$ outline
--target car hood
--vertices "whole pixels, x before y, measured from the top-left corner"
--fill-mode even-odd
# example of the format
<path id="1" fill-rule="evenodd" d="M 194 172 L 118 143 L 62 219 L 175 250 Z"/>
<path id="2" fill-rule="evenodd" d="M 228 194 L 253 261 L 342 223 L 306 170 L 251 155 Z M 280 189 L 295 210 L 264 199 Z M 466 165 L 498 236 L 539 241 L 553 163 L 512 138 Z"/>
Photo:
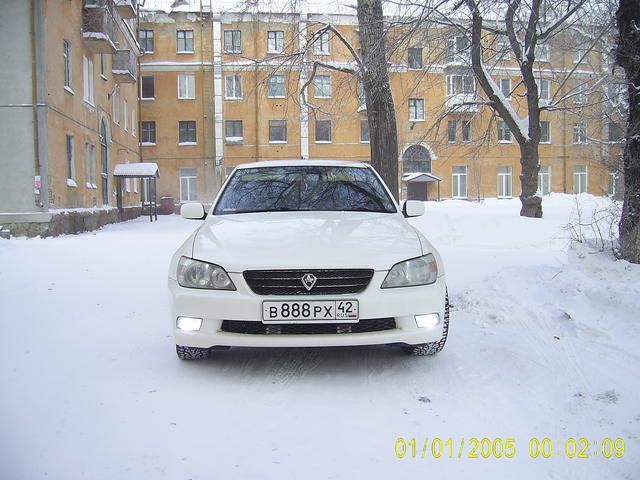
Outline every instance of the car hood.
<path id="1" fill-rule="evenodd" d="M 417 233 L 400 215 L 364 212 L 269 212 L 212 216 L 207 219 L 194 237 L 193 258 L 220 265 L 230 272 L 241 272 L 247 269 L 339 268 L 371 268 L 384 271 L 399 262 L 422 254 L 421 244 Z"/>

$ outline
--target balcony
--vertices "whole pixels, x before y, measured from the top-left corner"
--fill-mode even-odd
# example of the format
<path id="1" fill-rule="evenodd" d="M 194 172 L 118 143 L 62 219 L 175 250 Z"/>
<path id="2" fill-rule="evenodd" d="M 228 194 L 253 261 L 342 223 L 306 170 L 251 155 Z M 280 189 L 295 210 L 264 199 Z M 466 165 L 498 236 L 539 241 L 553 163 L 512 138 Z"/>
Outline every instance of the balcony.
<path id="1" fill-rule="evenodd" d="M 473 102 L 478 102 L 475 93 L 457 93 L 446 97 L 446 108 L 448 112 L 455 113 L 474 113 L 479 111 L 479 105 Z"/>
<path id="2" fill-rule="evenodd" d="M 119 50 L 113 55 L 112 72 L 115 82 L 120 83 L 135 83 L 137 80 L 137 59 L 135 53 L 130 50 Z"/>
<path id="3" fill-rule="evenodd" d="M 111 54 L 116 52 L 116 48 L 114 42 L 114 17 L 113 6 L 111 0 L 84 0 L 83 9 L 83 17 L 82 34 L 85 44 L 95 53 Z"/>
<path id="4" fill-rule="evenodd" d="M 115 0 L 116 8 L 121 17 L 127 19 L 131 19 L 136 17 L 137 0 Z"/>

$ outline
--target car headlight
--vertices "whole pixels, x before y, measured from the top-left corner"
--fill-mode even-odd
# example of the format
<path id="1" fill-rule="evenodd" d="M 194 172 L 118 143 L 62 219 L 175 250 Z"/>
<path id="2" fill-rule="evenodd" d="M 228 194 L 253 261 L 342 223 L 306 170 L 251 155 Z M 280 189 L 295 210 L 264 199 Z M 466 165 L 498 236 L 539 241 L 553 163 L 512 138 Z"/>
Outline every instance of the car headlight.
<path id="1" fill-rule="evenodd" d="M 431 284 L 436 281 L 438 274 L 437 263 L 433 254 L 429 254 L 416 258 L 404 261 L 397 264 L 392 267 L 382 284 L 381 288 L 390 288 L 414 286 Z"/>
<path id="2" fill-rule="evenodd" d="M 179 286 L 190 288 L 225 290 L 236 290 L 235 286 L 225 270 L 221 267 L 217 265 L 192 259 L 185 257 L 181 257 L 178 263 L 177 272 L 177 278 Z"/>

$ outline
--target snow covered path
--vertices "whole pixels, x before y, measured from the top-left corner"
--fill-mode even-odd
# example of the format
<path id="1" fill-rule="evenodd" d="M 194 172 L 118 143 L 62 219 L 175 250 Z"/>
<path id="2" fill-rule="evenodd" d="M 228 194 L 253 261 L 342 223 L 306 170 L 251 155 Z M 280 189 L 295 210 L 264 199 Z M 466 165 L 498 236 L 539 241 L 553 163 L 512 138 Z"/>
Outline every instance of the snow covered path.
<path id="1" fill-rule="evenodd" d="M 197 224 L 172 215 L 150 225 L 145 219 L 109 226 L 98 232 L 43 240 L 0 240 L 0 322 L 4 339 L 0 357 L 0 428 L 2 432 L 0 470 L 1 479 L 259 479 L 426 478 L 635 479 L 640 471 L 640 326 L 640 268 L 582 248 L 570 248 L 562 230 L 574 205 L 572 196 L 554 195 L 545 201 L 544 220 L 518 218 L 519 201 L 454 202 L 428 203 L 426 215 L 413 221 L 443 253 L 454 307 L 449 340 L 444 351 L 434 358 L 410 358 L 389 347 L 336 349 L 242 350 L 221 351 L 205 362 L 180 362 L 175 355 L 167 317 L 166 273 L 169 257 Z M 482 459 L 459 458 L 395 458 L 396 437 L 417 438 L 419 457 L 425 437 L 451 439 L 457 447 L 462 438 L 516 438 L 517 453 L 514 459 Z M 587 459 L 567 459 L 558 444 L 569 438 L 588 437 L 597 456 Z M 605 437 L 626 439 L 625 458 L 602 459 L 600 444 Z M 553 458 L 529 458 L 529 438 L 550 438 L 554 445 Z"/>

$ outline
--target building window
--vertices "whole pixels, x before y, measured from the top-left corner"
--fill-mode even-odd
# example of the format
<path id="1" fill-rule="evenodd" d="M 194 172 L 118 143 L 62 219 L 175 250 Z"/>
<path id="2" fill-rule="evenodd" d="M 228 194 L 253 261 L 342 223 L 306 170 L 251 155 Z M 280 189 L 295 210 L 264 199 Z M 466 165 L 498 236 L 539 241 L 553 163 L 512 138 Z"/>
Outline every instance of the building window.
<path id="1" fill-rule="evenodd" d="M 330 143 L 332 140 L 332 135 L 331 120 L 316 120 L 315 125 L 315 135 L 316 143 Z"/>
<path id="2" fill-rule="evenodd" d="M 497 127 L 498 141 L 504 143 L 510 143 L 512 140 L 511 132 L 509 128 L 504 121 L 500 120 L 497 123 Z"/>
<path id="3" fill-rule="evenodd" d="M 471 128 L 472 124 L 471 120 L 465 120 L 467 121 L 462 121 L 462 141 L 465 142 L 471 142 L 471 138 L 472 132 Z"/>
<path id="4" fill-rule="evenodd" d="M 617 172 L 613 171 L 614 172 L 609 172 L 608 176 L 609 182 L 608 180 L 607 193 L 609 196 L 616 197 L 618 192 L 618 186 L 619 176 Z"/>
<path id="5" fill-rule="evenodd" d="M 408 69 L 423 69 L 423 49 L 418 47 L 410 47 L 408 50 Z"/>
<path id="6" fill-rule="evenodd" d="M 503 36 L 500 36 L 496 44 L 496 52 L 498 60 L 502 61 L 506 61 L 510 60 L 511 56 L 511 50 L 510 43 L 507 37 Z"/>
<path id="7" fill-rule="evenodd" d="M 512 166 L 498 166 L 498 198 L 512 198 Z"/>
<path id="8" fill-rule="evenodd" d="M 276 143 L 287 143 L 287 120 L 269 120 L 269 142 Z"/>
<path id="9" fill-rule="evenodd" d="M 226 143 L 233 144 L 239 144 L 243 142 L 243 124 L 242 120 L 225 120 L 225 139 Z"/>
<path id="10" fill-rule="evenodd" d="M 96 180 L 95 150 L 95 146 L 89 143 L 85 143 L 85 179 L 87 188 L 97 188 L 95 184 Z"/>
<path id="11" fill-rule="evenodd" d="M 128 102 L 125 98 L 123 105 L 123 116 L 124 130 L 128 132 L 129 113 L 128 106 Z"/>
<path id="12" fill-rule="evenodd" d="M 64 40 L 63 45 L 63 50 L 64 72 L 64 85 L 67 89 L 71 89 L 72 85 L 72 53 L 70 41 Z"/>
<path id="13" fill-rule="evenodd" d="M 449 96 L 459 94 L 471 94 L 475 93 L 475 84 L 474 79 L 472 75 L 448 75 L 447 78 L 447 95 Z"/>
<path id="14" fill-rule="evenodd" d="M 574 165 L 573 170 L 573 193 L 575 194 L 586 193 L 588 190 L 588 169 L 586 165 Z"/>
<path id="15" fill-rule="evenodd" d="M 131 132 L 133 137 L 137 136 L 136 135 L 136 111 L 134 107 L 131 112 Z"/>
<path id="16" fill-rule="evenodd" d="M 275 54 L 282 53 L 284 52 L 284 31 L 268 31 L 268 39 L 267 52 Z"/>
<path id="17" fill-rule="evenodd" d="M 193 53 L 193 30 L 177 30 L 177 53 Z"/>
<path id="18" fill-rule="evenodd" d="M 196 121 L 179 121 L 179 145 L 192 145 L 196 144 Z"/>
<path id="19" fill-rule="evenodd" d="M 587 144 L 587 129 L 585 123 L 574 123 L 573 126 L 573 144 Z"/>
<path id="20" fill-rule="evenodd" d="M 623 128 L 620 123 L 609 122 L 607 126 L 608 134 L 608 141 L 613 142 L 619 142 L 623 140 L 625 136 L 625 131 L 624 133 Z"/>
<path id="21" fill-rule="evenodd" d="M 467 37 L 463 36 L 455 36 L 447 39 L 446 44 L 446 63 L 459 62 L 465 62 L 468 60 L 469 44 Z"/>
<path id="22" fill-rule="evenodd" d="M 314 33 L 313 38 L 313 53 L 320 55 L 326 55 L 330 54 L 330 40 L 328 31 L 325 31 L 321 33 Z"/>
<path id="23" fill-rule="evenodd" d="M 73 182 L 75 179 L 75 172 L 74 149 L 74 137 L 68 133 L 66 136 L 66 149 L 67 171 L 67 179 Z M 68 181 L 68 186 L 76 186 L 74 181 L 73 185 Z"/>
<path id="24" fill-rule="evenodd" d="M 186 202 L 193 201 L 197 200 L 197 168 L 180 168 L 180 196 L 181 202 Z"/>
<path id="25" fill-rule="evenodd" d="M 156 145 L 156 121 L 142 121 L 140 127 L 140 140 L 142 145 Z"/>
<path id="26" fill-rule="evenodd" d="M 424 99 L 410 99 L 408 100 L 409 104 L 409 121 L 422 121 L 425 119 L 424 108 Z"/>
<path id="27" fill-rule="evenodd" d="M 285 79 L 284 75 L 278 74 L 272 74 L 268 79 L 268 97 L 273 98 L 285 98 Z"/>
<path id="28" fill-rule="evenodd" d="M 360 122 L 360 141 L 363 143 L 369 143 L 370 141 L 370 134 L 368 120 L 366 119 L 361 119 Z"/>
<path id="29" fill-rule="evenodd" d="M 550 53 L 549 49 L 549 45 L 546 43 L 540 43 L 542 44 L 537 44 L 535 48 L 535 56 L 536 60 L 543 61 L 549 61 Z"/>
<path id="30" fill-rule="evenodd" d="M 242 76 L 238 74 L 231 75 L 225 75 L 225 95 L 226 99 L 242 99 L 243 95 L 242 90 Z"/>
<path id="31" fill-rule="evenodd" d="M 141 99 L 145 100 L 151 99 L 151 100 L 155 98 L 155 94 L 154 75 L 145 75 L 141 77 Z"/>
<path id="32" fill-rule="evenodd" d="M 551 171 L 550 166 L 542 166 L 542 164 L 539 168 L 538 179 L 538 189 L 542 195 L 548 195 L 551 190 L 551 185 L 550 181 Z"/>
<path id="33" fill-rule="evenodd" d="M 178 74 L 178 99 L 195 99 L 195 75 L 191 74 Z"/>
<path id="34" fill-rule="evenodd" d="M 154 34 L 153 30 L 145 29 L 141 29 L 139 32 L 139 42 L 142 53 L 154 53 Z"/>
<path id="35" fill-rule="evenodd" d="M 539 92 L 539 103 L 542 105 L 547 105 L 550 100 L 550 81 L 547 79 L 541 79 L 537 80 Z"/>
<path id="36" fill-rule="evenodd" d="M 83 97 L 84 101 L 92 105 L 94 104 L 94 65 L 93 60 L 87 57 L 88 56 L 83 56 Z"/>
<path id="37" fill-rule="evenodd" d="M 105 81 L 106 79 L 106 55 L 104 54 L 100 54 L 100 72 L 101 76 Z"/>
<path id="38" fill-rule="evenodd" d="M 224 53 L 242 53 L 241 42 L 241 30 L 228 30 L 224 32 Z"/>
<path id="39" fill-rule="evenodd" d="M 359 107 L 365 108 L 366 104 L 366 97 L 365 93 L 364 86 L 361 80 L 358 80 L 357 87 L 357 91 L 359 103 Z"/>
<path id="40" fill-rule="evenodd" d="M 540 124 L 540 143 L 551 143 L 550 136 L 550 122 L 548 121 L 541 121 Z"/>
<path id="41" fill-rule="evenodd" d="M 588 102 L 587 87 L 586 85 L 576 83 L 574 93 L 574 103 L 583 105 Z"/>
<path id="42" fill-rule="evenodd" d="M 447 132 L 447 138 L 449 143 L 455 143 L 456 139 L 457 121 L 455 120 L 450 120 L 448 121 Z"/>
<path id="43" fill-rule="evenodd" d="M 452 166 L 452 198 L 459 199 L 467 198 L 467 166 Z"/>
<path id="44" fill-rule="evenodd" d="M 573 52 L 573 63 L 577 64 L 581 62 L 583 59 L 583 57 L 587 58 L 586 57 L 587 52 L 586 49 L 579 47 L 575 47 L 574 51 Z"/>
<path id="45" fill-rule="evenodd" d="M 511 79 L 509 78 L 501 78 L 499 84 L 500 90 L 502 94 L 507 100 L 511 100 Z"/>
<path id="46" fill-rule="evenodd" d="M 112 114 L 113 122 L 118 125 L 120 124 L 120 92 L 117 88 L 112 95 Z"/>
<path id="47" fill-rule="evenodd" d="M 315 75 L 314 80 L 315 98 L 330 98 L 332 95 L 331 75 Z"/>

